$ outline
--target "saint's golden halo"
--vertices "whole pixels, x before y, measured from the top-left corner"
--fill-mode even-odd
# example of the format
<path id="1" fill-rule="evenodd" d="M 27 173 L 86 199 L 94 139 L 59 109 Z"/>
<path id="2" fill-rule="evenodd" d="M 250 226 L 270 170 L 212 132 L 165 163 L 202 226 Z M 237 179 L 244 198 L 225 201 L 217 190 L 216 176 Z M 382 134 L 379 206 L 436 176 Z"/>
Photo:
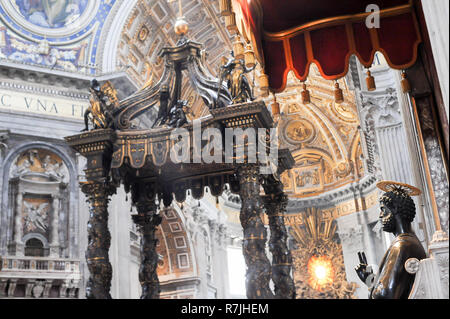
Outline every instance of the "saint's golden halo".
<path id="1" fill-rule="evenodd" d="M 394 191 L 396 189 L 401 189 L 406 192 L 409 196 L 418 196 L 422 194 L 421 190 L 413 186 L 403 183 L 391 181 L 380 181 L 382 182 L 378 182 L 376 186 L 383 191 L 386 192 Z"/>

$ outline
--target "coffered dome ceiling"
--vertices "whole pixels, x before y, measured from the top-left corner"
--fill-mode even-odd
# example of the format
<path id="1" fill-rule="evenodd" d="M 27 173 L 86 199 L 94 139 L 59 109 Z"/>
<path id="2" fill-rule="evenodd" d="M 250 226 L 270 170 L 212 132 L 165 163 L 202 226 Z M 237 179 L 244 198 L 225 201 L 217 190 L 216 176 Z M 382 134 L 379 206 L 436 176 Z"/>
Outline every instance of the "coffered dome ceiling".
<path id="1" fill-rule="evenodd" d="M 316 66 L 312 65 L 307 87 L 311 95 L 311 102 L 303 105 L 300 98 L 302 89 L 298 80 L 290 73 L 287 90 L 276 97 L 281 106 L 281 113 L 278 123 L 279 135 L 281 147 L 289 147 L 297 163 L 293 169 L 283 174 L 282 178 L 286 191 L 295 197 L 310 197 L 335 189 L 360 179 L 364 174 L 361 145 L 360 141 L 359 124 L 354 93 L 348 88 L 345 79 L 340 80 L 340 87 L 343 88 L 345 100 L 343 103 L 335 103 L 333 81 L 326 80 L 321 77 Z"/>

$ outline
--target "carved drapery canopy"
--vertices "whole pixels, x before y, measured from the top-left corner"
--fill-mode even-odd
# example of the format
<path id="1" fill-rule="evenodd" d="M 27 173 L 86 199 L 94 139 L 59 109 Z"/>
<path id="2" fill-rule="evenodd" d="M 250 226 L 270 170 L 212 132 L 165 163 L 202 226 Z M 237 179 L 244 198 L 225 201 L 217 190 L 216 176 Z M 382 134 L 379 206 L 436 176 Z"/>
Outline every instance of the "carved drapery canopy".
<path id="1" fill-rule="evenodd" d="M 377 1 L 377 5 L 380 10 L 380 28 L 369 28 L 365 21 L 372 12 L 366 12 L 367 8 L 372 8 L 373 0 L 355 1 L 334 1 L 284 0 L 282 6 L 271 0 L 233 0 L 233 10 L 237 12 L 237 25 L 245 37 L 252 40 L 269 79 L 269 84 L 274 93 L 285 90 L 287 74 L 291 69 L 302 82 L 307 78 L 310 64 L 314 62 L 318 67 L 322 76 L 330 81 L 344 76 L 348 71 L 350 55 L 355 54 L 364 66 L 371 67 L 376 50 L 382 52 L 393 69 L 406 69 L 416 62 L 418 46 L 422 40 L 411 0 L 391 0 Z"/>

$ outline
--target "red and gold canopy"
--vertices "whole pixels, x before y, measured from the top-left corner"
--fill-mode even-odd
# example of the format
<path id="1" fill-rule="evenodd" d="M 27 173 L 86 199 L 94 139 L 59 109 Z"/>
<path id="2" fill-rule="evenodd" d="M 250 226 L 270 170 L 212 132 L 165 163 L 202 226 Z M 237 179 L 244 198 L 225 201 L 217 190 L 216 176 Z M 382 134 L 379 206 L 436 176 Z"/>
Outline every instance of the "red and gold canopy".
<path id="1" fill-rule="evenodd" d="M 286 85 L 288 71 L 292 70 L 301 82 L 307 78 L 310 64 L 314 62 L 318 67 L 322 76 L 331 81 L 347 74 L 350 56 L 355 54 L 365 67 L 371 67 L 376 50 L 382 52 L 390 66 L 395 69 L 406 69 L 415 63 L 421 37 L 411 0 L 278 0 L 232 0 L 233 8 L 236 15 L 236 23 L 239 30 L 246 40 L 253 42 L 256 53 L 269 79 L 269 86 L 273 92 L 282 92 Z M 380 28 L 368 28 L 365 21 L 372 12 L 366 12 L 366 7 L 375 3 L 380 9 Z"/>

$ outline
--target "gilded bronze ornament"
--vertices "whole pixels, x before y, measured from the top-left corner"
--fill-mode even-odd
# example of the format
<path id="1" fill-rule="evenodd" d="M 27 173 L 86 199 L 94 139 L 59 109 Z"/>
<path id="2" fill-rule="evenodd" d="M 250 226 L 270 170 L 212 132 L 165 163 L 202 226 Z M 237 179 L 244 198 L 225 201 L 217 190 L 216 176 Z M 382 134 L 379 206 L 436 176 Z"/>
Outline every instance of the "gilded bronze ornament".
<path id="1" fill-rule="evenodd" d="M 245 74 L 249 73 L 255 69 L 256 65 L 253 65 L 250 69 L 246 65 L 244 59 L 235 57 L 233 51 L 231 51 L 231 57 L 225 64 L 221 66 L 220 71 L 220 76 L 221 82 L 224 81 L 227 83 L 227 88 L 231 95 L 233 104 L 237 104 L 246 102 L 250 102 L 255 100 L 250 84 Z M 219 86 L 219 91 L 221 88 Z"/>
<path id="2" fill-rule="evenodd" d="M 91 81 L 91 86 L 90 90 L 91 94 L 90 101 L 90 107 L 86 110 L 84 114 L 85 128 L 83 131 L 89 131 L 89 122 L 91 122 L 94 129 L 100 129 L 113 128 L 114 124 L 114 121 L 112 113 L 115 107 L 117 107 L 119 102 L 117 96 L 117 92 L 113 86 L 109 81 L 101 86 L 98 81 L 95 79 Z"/>

